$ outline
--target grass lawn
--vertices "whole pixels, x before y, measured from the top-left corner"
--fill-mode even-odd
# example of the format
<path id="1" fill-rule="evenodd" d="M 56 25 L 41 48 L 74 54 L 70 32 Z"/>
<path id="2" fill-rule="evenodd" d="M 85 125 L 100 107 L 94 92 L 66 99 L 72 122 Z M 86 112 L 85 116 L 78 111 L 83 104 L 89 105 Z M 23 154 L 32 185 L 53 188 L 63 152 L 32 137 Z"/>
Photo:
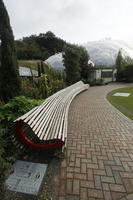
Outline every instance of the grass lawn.
<path id="1" fill-rule="evenodd" d="M 18 60 L 18 62 L 19 66 L 28 67 L 29 69 L 29 67 L 34 70 L 37 70 L 37 67 L 38 63 L 42 62 L 39 60 Z"/>
<path id="2" fill-rule="evenodd" d="M 133 120 L 133 87 L 128 87 L 130 88 L 122 88 L 114 90 L 109 93 L 108 92 L 107 98 L 109 102 L 113 105 L 121 112 L 131 119 Z M 118 92 L 119 93 L 130 93 L 130 96 L 127 97 L 115 96 L 112 95 Z"/>

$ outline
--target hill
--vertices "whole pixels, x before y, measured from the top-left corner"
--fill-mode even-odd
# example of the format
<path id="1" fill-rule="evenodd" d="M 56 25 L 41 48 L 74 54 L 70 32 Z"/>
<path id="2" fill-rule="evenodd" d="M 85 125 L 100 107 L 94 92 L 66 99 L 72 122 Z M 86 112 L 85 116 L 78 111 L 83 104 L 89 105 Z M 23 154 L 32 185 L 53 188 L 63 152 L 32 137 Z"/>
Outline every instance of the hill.
<path id="1" fill-rule="evenodd" d="M 48 64 L 54 68 L 60 71 L 64 71 L 64 69 L 65 69 L 63 65 L 63 61 L 61 60 L 63 60 L 62 55 L 62 53 L 57 53 L 59 54 L 56 54 L 50 57 L 46 60 L 45 61 L 46 64 Z"/>
<path id="2" fill-rule="evenodd" d="M 85 44 L 82 45 L 87 49 L 87 50 L 90 56 L 90 58 L 95 64 L 99 65 L 103 65 L 107 66 L 114 65 L 115 63 L 116 57 L 120 48 L 122 51 L 122 55 L 125 57 L 129 57 L 133 59 L 133 46 L 132 46 L 126 42 L 117 40 L 106 39 L 104 40 L 88 42 Z"/>

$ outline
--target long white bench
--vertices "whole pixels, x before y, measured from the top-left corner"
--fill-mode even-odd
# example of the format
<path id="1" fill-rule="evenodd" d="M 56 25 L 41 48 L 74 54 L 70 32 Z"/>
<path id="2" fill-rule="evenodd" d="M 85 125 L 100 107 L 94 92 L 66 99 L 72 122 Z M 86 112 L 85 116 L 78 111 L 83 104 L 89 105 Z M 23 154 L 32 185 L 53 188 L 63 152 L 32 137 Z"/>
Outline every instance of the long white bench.
<path id="1" fill-rule="evenodd" d="M 11 131 L 13 132 L 15 129 L 15 133 L 17 137 L 21 142 L 24 146 L 26 146 L 30 147 L 34 149 L 49 149 L 61 147 L 65 144 L 67 136 L 68 113 L 69 107 L 72 101 L 75 97 L 77 95 L 83 91 L 88 89 L 88 84 L 85 84 L 81 81 L 78 82 L 56 93 L 45 100 L 41 105 L 36 107 L 27 113 L 15 120 Z M 14 140 L 15 142 L 15 137 Z"/>

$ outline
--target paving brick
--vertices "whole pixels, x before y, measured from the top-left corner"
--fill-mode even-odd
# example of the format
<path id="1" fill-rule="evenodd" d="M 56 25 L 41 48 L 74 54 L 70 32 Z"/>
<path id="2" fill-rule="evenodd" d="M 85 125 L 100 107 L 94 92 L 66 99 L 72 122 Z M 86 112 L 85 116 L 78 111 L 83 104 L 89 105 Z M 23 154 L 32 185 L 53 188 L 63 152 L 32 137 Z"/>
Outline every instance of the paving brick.
<path id="1" fill-rule="evenodd" d="M 76 173 L 75 172 L 74 177 L 75 179 L 86 180 L 87 179 L 87 175 L 86 174 Z"/>
<path id="2" fill-rule="evenodd" d="M 98 160 L 98 163 L 99 169 L 105 169 L 104 165 L 103 160 Z"/>
<path id="3" fill-rule="evenodd" d="M 71 105 L 69 110 L 68 129 L 68 142 L 65 159 L 61 162 L 60 179 L 60 185 L 59 198 L 57 199 L 64 200 L 118 200 L 126 198 L 128 193 L 133 193 L 133 133 L 132 135 L 133 127 L 132 121 L 124 117 L 119 111 L 114 108 L 105 100 L 104 96 L 111 90 L 124 86 L 121 84 L 113 84 L 108 86 L 96 87 L 90 87 L 88 91 L 82 93 L 75 98 Z M 133 199 L 131 195 L 129 200 Z"/>
<path id="4" fill-rule="evenodd" d="M 103 191 L 110 191 L 109 184 L 107 183 L 102 183 Z"/>
<path id="5" fill-rule="evenodd" d="M 126 192 L 126 191 L 123 185 L 113 184 L 109 184 L 109 186 L 111 191 L 120 192 Z"/>
<path id="6" fill-rule="evenodd" d="M 108 177 L 109 176 L 113 176 L 112 168 L 109 166 L 105 166 L 106 172 Z"/>
<path id="7" fill-rule="evenodd" d="M 69 180 L 70 177 L 71 180 L 74 176 L 74 173 L 69 172 L 68 171 L 66 176 Z"/>
<path id="8" fill-rule="evenodd" d="M 65 200 L 80 200 L 79 197 L 79 195 L 66 195 Z"/>
<path id="9" fill-rule="evenodd" d="M 131 172 L 120 172 L 121 177 L 126 178 L 133 178 L 133 173 Z"/>
<path id="10" fill-rule="evenodd" d="M 116 165 L 115 161 L 105 160 L 104 163 L 106 165 L 112 165 L 110 166 Z"/>
<path id="11" fill-rule="evenodd" d="M 86 173 L 87 172 L 86 165 L 85 163 L 81 163 L 81 173 Z"/>
<path id="12" fill-rule="evenodd" d="M 72 179 L 67 179 L 66 192 L 68 194 L 72 194 L 73 193 L 72 189 L 73 191 L 72 186 L 73 188 L 73 183 Z"/>
<path id="13" fill-rule="evenodd" d="M 97 156 L 93 155 L 92 158 L 92 163 L 97 164 L 98 160 L 97 162 Z"/>
<path id="14" fill-rule="evenodd" d="M 81 180 L 81 187 L 90 188 L 94 188 L 94 181 L 89 181 Z"/>
<path id="15" fill-rule="evenodd" d="M 133 167 L 133 162 L 128 162 L 128 166 Z"/>
<path id="16" fill-rule="evenodd" d="M 74 167 L 67 167 L 67 172 L 74 172 Z"/>
<path id="17" fill-rule="evenodd" d="M 75 194 L 79 195 L 80 193 L 80 181 L 75 179 L 73 181 L 73 194 Z"/>
<path id="18" fill-rule="evenodd" d="M 108 158 L 108 159 L 113 161 L 114 159 L 111 152 L 107 152 Z"/>
<path id="19" fill-rule="evenodd" d="M 94 175 L 95 188 L 98 189 L 102 189 L 101 179 L 100 176 L 96 175 Z"/>
<path id="20" fill-rule="evenodd" d="M 97 169 L 97 170 L 94 169 L 93 171 L 94 175 L 100 175 L 105 176 L 106 175 L 106 171 L 104 170 Z"/>
<path id="21" fill-rule="evenodd" d="M 89 180 L 93 180 L 94 178 L 93 174 L 93 170 L 91 169 L 87 169 L 87 179 Z"/>
<path id="22" fill-rule="evenodd" d="M 112 200 L 112 197 L 110 191 L 105 191 L 103 192 L 104 194 L 104 199 L 107 200 Z"/>
<path id="23" fill-rule="evenodd" d="M 80 158 L 77 158 L 76 156 L 75 167 L 80 167 Z"/>
<path id="24" fill-rule="evenodd" d="M 76 154 L 76 157 L 79 158 L 84 158 L 85 159 L 86 158 L 86 154 Z"/>
<path id="25" fill-rule="evenodd" d="M 86 188 L 81 188 L 80 193 L 80 199 L 84 200 L 88 200 L 88 192 Z"/>
<path id="26" fill-rule="evenodd" d="M 123 184 L 123 182 L 119 172 L 118 171 L 114 171 L 113 173 L 115 180 L 117 184 Z"/>
<path id="27" fill-rule="evenodd" d="M 90 159 L 83 159 L 82 157 L 81 162 L 84 163 L 92 163 L 92 160 Z"/>
<path id="28" fill-rule="evenodd" d="M 115 192 L 111 192 L 112 200 L 119 200 L 125 196 L 127 194 L 125 193 Z"/>
<path id="29" fill-rule="evenodd" d="M 126 170 L 124 171 L 131 172 L 131 168 L 129 166 L 127 162 L 122 162 L 123 168 Z"/>
<path id="30" fill-rule="evenodd" d="M 124 170 L 123 166 L 111 166 L 112 170 L 115 171 L 120 171 L 120 172 L 124 171 Z"/>
<path id="31" fill-rule="evenodd" d="M 101 179 L 102 182 L 109 183 L 115 183 L 115 181 L 114 177 L 102 176 Z"/>
<path id="32" fill-rule="evenodd" d="M 120 165 L 121 167 L 122 164 L 119 158 L 118 157 L 114 157 L 114 158 L 116 165 Z"/>
<path id="33" fill-rule="evenodd" d="M 128 194 L 125 198 L 127 199 L 125 200 L 133 200 L 133 192 L 132 194 Z M 122 198 L 122 200 L 123 200 L 123 199 Z"/>
<path id="34" fill-rule="evenodd" d="M 94 164 L 90 163 L 88 165 L 87 163 L 87 168 L 94 169 L 98 169 L 98 164 Z"/>
<path id="35" fill-rule="evenodd" d="M 88 197 L 101 198 L 103 198 L 103 191 L 101 190 L 92 189 L 88 189 Z"/>
<path id="36" fill-rule="evenodd" d="M 133 185 L 131 179 L 125 178 L 124 177 L 123 181 L 126 191 L 129 193 L 133 192 Z"/>
<path id="37" fill-rule="evenodd" d="M 74 172 L 79 173 L 80 173 L 80 168 L 75 167 L 74 170 Z"/>

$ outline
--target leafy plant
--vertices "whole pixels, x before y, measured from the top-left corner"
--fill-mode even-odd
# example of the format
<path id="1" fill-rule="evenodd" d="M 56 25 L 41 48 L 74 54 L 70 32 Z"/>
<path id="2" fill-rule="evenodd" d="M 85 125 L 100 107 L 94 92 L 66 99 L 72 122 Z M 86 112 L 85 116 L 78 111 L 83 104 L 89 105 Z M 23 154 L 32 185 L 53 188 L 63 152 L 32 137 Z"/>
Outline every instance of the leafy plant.
<path id="1" fill-rule="evenodd" d="M 18 117 L 22 115 L 30 110 L 41 103 L 42 103 L 42 100 L 33 100 L 29 98 L 27 98 L 23 96 L 20 96 L 16 97 L 10 100 L 9 103 L 0 106 L 0 117 L 2 125 L 4 123 L 6 127 L 8 123 L 15 120 Z"/>
<path id="2" fill-rule="evenodd" d="M 3 189 L 3 185 L 2 183 L 4 180 L 7 169 L 11 166 L 10 165 L 11 160 L 8 159 L 12 151 L 12 149 L 7 129 L 11 121 L 13 121 L 17 118 L 30 110 L 41 103 L 42 103 L 42 100 L 34 100 L 27 98 L 23 96 L 18 96 L 9 101 L 9 103 L 5 104 L 0 103 L 0 192 L 2 195 Z"/>

